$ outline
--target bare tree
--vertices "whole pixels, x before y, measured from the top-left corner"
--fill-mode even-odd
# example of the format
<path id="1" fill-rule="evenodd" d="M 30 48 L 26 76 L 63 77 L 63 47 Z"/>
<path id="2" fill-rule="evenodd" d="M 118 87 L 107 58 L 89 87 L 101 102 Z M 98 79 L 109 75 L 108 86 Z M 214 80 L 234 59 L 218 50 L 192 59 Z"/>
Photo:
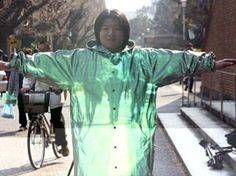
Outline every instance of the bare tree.
<path id="1" fill-rule="evenodd" d="M 17 27 L 28 19 L 33 13 L 41 8 L 47 4 L 57 4 L 63 2 L 64 0 L 55 1 L 53 0 L 10 0 L 4 1 L 2 0 L 2 6 L 0 9 L 0 48 L 2 48 L 6 53 L 7 49 L 7 39 L 9 35 L 10 34 L 14 33 L 14 31 Z"/>
<path id="2" fill-rule="evenodd" d="M 3 10 L 2 14 L 6 14 L 8 12 L 19 18 L 9 18 L 11 17 L 5 18 L 10 15 L 0 15 L 0 19 L 5 19 L 2 22 L 1 33 L 4 33 L 4 37 L 1 39 L 5 45 L 0 47 L 6 49 L 6 45 L 7 37 L 11 34 L 16 34 L 20 39 L 24 38 L 22 46 L 28 45 L 33 41 L 37 42 L 38 40 L 45 39 L 45 36 L 52 36 L 53 41 L 54 49 L 66 49 L 84 46 L 86 41 L 93 36 L 93 24 L 95 16 L 105 7 L 105 0 L 92 0 L 88 1 L 84 0 L 37 0 L 12 0 L 7 6 L 1 9 L 0 5 L 0 10 Z M 20 5 L 14 6 L 16 2 L 20 1 Z M 20 10 L 12 10 L 16 8 Z"/>
<path id="3" fill-rule="evenodd" d="M 55 48 L 67 48 L 65 49 L 72 48 L 82 46 L 84 46 L 85 42 L 92 36 L 93 36 L 93 21 L 95 17 L 96 16 L 91 13 L 91 8 L 88 4 L 87 1 L 83 1 L 78 4 L 78 2 L 73 2 L 71 5 L 65 6 L 65 9 L 70 9 L 68 10 L 64 10 L 60 13 L 58 15 L 55 19 L 56 25 L 56 29 L 54 32 L 54 36 L 53 34 L 54 40 Z M 68 8 L 68 6 L 72 7 L 74 8 Z"/>

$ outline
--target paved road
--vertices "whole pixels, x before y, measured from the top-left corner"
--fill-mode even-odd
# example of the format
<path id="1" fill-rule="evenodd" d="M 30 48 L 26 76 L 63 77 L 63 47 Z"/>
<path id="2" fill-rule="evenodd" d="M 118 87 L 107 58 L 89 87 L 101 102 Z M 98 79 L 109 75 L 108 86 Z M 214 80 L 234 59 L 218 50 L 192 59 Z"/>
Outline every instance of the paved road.
<path id="1" fill-rule="evenodd" d="M 66 105 L 63 109 L 63 112 L 66 118 L 66 124 L 67 136 L 69 143 L 69 147 L 71 152 L 68 157 L 63 157 L 57 160 L 53 155 L 51 147 L 46 150 L 44 166 L 38 170 L 34 170 L 29 163 L 28 159 L 27 148 L 27 142 L 26 138 L 27 132 L 17 132 L 19 126 L 18 121 L 18 117 L 17 113 L 15 119 L 6 119 L 0 118 L 0 141 L 1 139 L 0 148 L 0 176 L 66 176 L 68 172 L 72 159 L 72 154 L 71 133 L 70 126 L 69 103 L 68 99 Z M 186 176 L 188 175 L 175 153 L 174 150 L 166 136 L 164 130 L 158 125 L 156 136 L 156 147 L 154 167 L 154 176 Z M 178 112 L 179 108 L 181 104 L 181 91 L 180 87 L 177 83 L 176 85 L 166 87 L 158 90 L 158 112 Z M 0 112 L 2 108 L 0 105 Z M 1 100 L 0 103 L 1 106 Z"/>
<path id="2" fill-rule="evenodd" d="M 15 119 L 6 119 L 0 118 L 0 142 L 1 140 L 0 147 L 0 176 L 59 176 L 66 176 L 68 172 L 70 165 L 72 161 L 72 150 L 70 128 L 69 123 L 70 125 L 69 107 L 69 103 L 67 102 L 65 107 L 63 108 L 63 112 L 65 116 L 66 124 L 67 138 L 69 143 L 69 147 L 71 152 L 69 156 L 56 159 L 54 155 L 50 145 L 46 150 L 45 157 L 45 161 L 42 168 L 38 169 L 39 170 L 34 170 L 29 163 L 27 151 L 27 131 L 23 132 L 17 132 L 19 127 L 18 120 L 18 113 Z M 15 111 L 17 114 L 17 107 L 15 107 Z M 3 109 L 1 105 L 0 110 Z"/>

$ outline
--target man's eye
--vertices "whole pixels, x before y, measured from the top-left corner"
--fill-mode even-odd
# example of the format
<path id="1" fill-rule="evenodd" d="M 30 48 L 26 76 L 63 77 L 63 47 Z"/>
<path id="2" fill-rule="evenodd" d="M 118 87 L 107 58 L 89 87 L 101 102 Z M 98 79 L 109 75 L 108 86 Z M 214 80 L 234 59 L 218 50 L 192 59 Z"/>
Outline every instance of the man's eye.
<path id="1" fill-rule="evenodd" d="M 100 30 L 107 31 L 108 29 L 108 27 L 102 27 L 102 29 Z"/>
<path id="2" fill-rule="evenodd" d="M 119 31 L 123 30 L 119 27 L 115 27 L 114 29 L 118 31 Z"/>

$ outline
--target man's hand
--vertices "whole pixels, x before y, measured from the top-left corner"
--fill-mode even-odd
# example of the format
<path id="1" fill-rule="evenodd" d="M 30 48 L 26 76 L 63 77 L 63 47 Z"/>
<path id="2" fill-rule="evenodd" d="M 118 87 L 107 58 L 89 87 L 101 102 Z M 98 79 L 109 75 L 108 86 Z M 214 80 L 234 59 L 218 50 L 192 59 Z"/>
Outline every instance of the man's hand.
<path id="1" fill-rule="evenodd" d="M 11 71 L 10 67 L 11 69 L 10 64 L 9 62 L 8 62 L 0 61 L 0 70 Z"/>
<path id="2" fill-rule="evenodd" d="M 223 58 L 225 59 L 218 60 L 216 61 L 214 69 L 217 70 L 225 68 L 236 64 L 236 59 L 228 58 Z"/>
<path id="3" fill-rule="evenodd" d="M 49 89 L 53 92 L 58 95 L 62 93 L 62 89 L 56 88 L 58 87 L 50 86 Z"/>
<path id="4" fill-rule="evenodd" d="M 29 92 L 30 89 L 28 88 L 24 88 L 24 87 L 20 89 L 20 92 L 23 93 Z"/>

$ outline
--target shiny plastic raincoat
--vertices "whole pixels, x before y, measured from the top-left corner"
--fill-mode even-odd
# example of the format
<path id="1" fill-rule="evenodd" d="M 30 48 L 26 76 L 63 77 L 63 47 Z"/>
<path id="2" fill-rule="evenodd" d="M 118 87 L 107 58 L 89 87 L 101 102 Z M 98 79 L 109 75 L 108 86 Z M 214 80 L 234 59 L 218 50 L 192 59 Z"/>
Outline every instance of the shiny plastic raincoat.
<path id="1" fill-rule="evenodd" d="M 191 74 L 200 69 L 212 71 L 215 62 L 212 54 L 176 51 L 161 49 L 143 48 L 135 47 L 133 42 L 130 41 L 126 48 L 120 53 L 112 53 L 101 46 L 96 45 L 96 41 L 89 41 L 86 49 L 63 50 L 52 53 L 39 53 L 34 55 L 34 62 L 28 59 L 21 53 L 11 62 L 11 66 L 27 75 L 48 83 L 70 91 L 71 109 L 71 118 L 73 150 L 75 171 L 75 176 L 150 176 L 152 171 L 153 157 L 153 139 L 156 126 L 156 95 L 158 87 L 164 86 L 180 80 L 186 74 Z"/>

